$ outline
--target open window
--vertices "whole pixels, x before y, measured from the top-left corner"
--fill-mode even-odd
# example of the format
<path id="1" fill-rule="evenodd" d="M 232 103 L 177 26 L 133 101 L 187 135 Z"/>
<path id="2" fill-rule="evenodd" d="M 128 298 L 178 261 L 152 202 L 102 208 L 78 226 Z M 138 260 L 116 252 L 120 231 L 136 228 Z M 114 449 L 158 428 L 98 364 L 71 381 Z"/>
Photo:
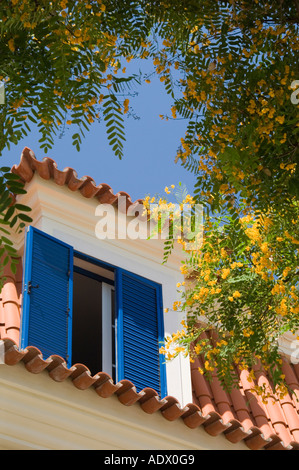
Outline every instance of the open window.
<path id="1" fill-rule="evenodd" d="M 114 297 L 115 293 L 114 284 L 114 271 L 103 267 L 97 264 L 85 260 L 79 255 L 74 255 L 73 284 L 72 334 L 72 364 L 81 363 L 85 364 L 90 370 L 93 375 L 99 371 L 104 370 L 108 373 L 115 379 L 115 356 L 114 352 L 115 344 L 115 306 Z"/>
<path id="2" fill-rule="evenodd" d="M 38 347 L 45 357 L 56 354 L 65 358 L 68 366 L 78 363 L 84 363 L 94 375 L 100 371 L 105 371 L 115 380 L 129 379 L 139 391 L 148 386 L 155 389 L 161 397 L 166 395 L 166 376 L 164 358 L 159 352 L 159 347 L 164 335 L 162 299 L 162 285 L 116 266 L 111 265 L 77 252 L 69 245 L 32 227 L 28 227 L 26 232 L 20 346 L 23 348 L 29 345 Z"/>

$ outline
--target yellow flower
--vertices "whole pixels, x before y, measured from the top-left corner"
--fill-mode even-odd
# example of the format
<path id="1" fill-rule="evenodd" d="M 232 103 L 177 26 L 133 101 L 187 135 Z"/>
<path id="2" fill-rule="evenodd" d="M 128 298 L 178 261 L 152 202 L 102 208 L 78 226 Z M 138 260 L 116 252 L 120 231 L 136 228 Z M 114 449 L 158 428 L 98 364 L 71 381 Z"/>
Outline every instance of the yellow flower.
<path id="1" fill-rule="evenodd" d="M 188 274 L 188 267 L 185 265 L 184 265 L 180 267 L 180 270 L 182 274 Z"/>
<path id="2" fill-rule="evenodd" d="M 253 370 L 251 370 L 248 375 L 248 380 L 249 382 L 253 382 L 255 379 L 255 375 Z"/>
<path id="3" fill-rule="evenodd" d="M 283 299 L 278 307 L 276 308 L 276 312 L 282 316 L 285 316 L 288 312 L 288 308 L 286 304 L 286 299 Z"/>
<path id="4" fill-rule="evenodd" d="M 123 104 L 124 106 L 124 114 L 126 114 L 129 110 L 129 99 L 125 99 Z"/>
<path id="5" fill-rule="evenodd" d="M 283 116 L 277 116 L 275 120 L 281 124 L 283 124 L 285 119 L 285 117 Z"/>
<path id="6" fill-rule="evenodd" d="M 267 253 L 268 249 L 268 244 L 269 243 L 265 242 L 261 244 L 261 250 L 263 253 Z"/>
<path id="7" fill-rule="evenodd" d="M 283 271 L 282 276 L 285 278 L 288 274 L 291 269 L 290 267 L 286 267 Z"/>
<path id="8" fill-rule="evenodd" d="M 202 349 L 203 348 L 199 345 L 196 345 L 194 349 L 194 350 L 196 354 L 200 354 L 200 353 Z"/>
<path id="9" fill-rule="evenodd" d="M 222 271 L 222 276 L 221 274 L 222 279 L 226 279 L 230 272 L 230 269 L 228 268 L 224 268 Z"/>
<path id="10" fill-rule="evenodd" d="M 213 371 L 214 369 L 214 367 L 209 364 L 209 361 L 205 361 L 205 369 L 208 370 Z"/>
<path id="11" fill-rule="evenodd" d="M 236 298 L 240 298 L 242 295 L 239 291 L 235 291 L 233 294 L 233 297 Z"/>
<path id="12" fill-rule="evenodd" d="M 179 301 L 175 301 L 173 304 L 173 310 L 176 311 L 181 304 L 181 302 Z"/>
<path id="13" fill-rule="evenodd" d="M 290 170 L 294 170 L 296 167 L 296 163 L 292 164 L 290 164 L 286 165 L 285 169 L 288 171 Z"/>
<path id="14" fill-rule="evenodd" d="M 8 46 L 11 52 L 14 52 L 15 50 L 15 48 L 14 39 L 10 39 L 8 42 Z"/>
<path id="15" fill-rule="evenodd" d="M 243 335 L 246 337 L 248 337 L 254 334 L 254 331 L 249 328 L 243 330 Z"/>

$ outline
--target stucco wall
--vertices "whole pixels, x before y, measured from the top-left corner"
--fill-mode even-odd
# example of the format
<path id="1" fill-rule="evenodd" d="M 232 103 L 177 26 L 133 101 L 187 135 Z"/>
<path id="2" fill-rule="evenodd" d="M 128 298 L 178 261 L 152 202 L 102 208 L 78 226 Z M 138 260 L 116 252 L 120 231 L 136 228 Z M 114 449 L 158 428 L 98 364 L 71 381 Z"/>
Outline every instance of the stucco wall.
<path id="1" fill-rule="evenodd" d="M 249 450 L 244 444 L 231 444 L 224 436 L 212 437 L 205 432 L 202 426 L 191 431 L 180 419 L 171 422 L 167 421 L 159 411 L 151 415 L 145 413 L 137 403 L 128 407 L 120 403 L 116 396 L 100 398 L 92 388 L 82 391 L 76 389 L 70 380 L 59 383 L 53 381 L 46 370 L 36 375 L 28 372 L 22 362 L 12 366 L 0 365 L 0 449 L 5 450 L 78 450 L 82 449 L 127 450 L 149 450 L 210 450 Z"/>

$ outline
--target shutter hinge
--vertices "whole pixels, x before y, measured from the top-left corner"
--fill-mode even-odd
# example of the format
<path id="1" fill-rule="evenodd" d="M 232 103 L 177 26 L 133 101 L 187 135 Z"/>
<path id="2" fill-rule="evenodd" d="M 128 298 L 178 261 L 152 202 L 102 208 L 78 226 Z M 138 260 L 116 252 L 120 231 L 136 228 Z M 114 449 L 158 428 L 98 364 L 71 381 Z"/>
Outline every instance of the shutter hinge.
<path id="1" fill-rule="evenodd" d="M 37 285 L 32 285 L 32 282 L 30 281 L 28 282 L 27 291 L 29 295 L 31 293 L 31 289 L 34 288 L 39 288 L 39 287 L 38 283 Z"/>

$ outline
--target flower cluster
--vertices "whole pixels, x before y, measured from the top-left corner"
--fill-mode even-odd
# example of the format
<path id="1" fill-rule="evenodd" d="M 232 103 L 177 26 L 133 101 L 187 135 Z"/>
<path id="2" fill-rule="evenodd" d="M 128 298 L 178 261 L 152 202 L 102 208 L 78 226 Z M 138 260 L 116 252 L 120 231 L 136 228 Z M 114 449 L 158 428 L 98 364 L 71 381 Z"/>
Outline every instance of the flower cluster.
<path id="1" fill-rule="evenodd" d="M 294 219 L 286 231 L 273 213 L 266 216 L 243 215 L 247 206 L 243 206 L 238 219 L 226 215 L 212 220 L 207 217 L 204 227 L 203 244 L 198 252 L 186 253 L 186 260 L 180 271 L 185 275 L 185 282 L 177 284 L 180 300 L 176 300 L 172 307 L 173 312 L 179 310 L 185 313 L 184 330 L 166 338 L 164 348 L 160 350 L 170 360 L 181 352 L 189 356 L 191 361 L 199 354 L 202 358 L 202 366 L 200 372 L 207 375 L 217 374 L 224 387 L 232 387 L 236 379 L 235 366 L 249 370 L 258 364 L 270 372 L 279 393 L 285 392 L 286 387 L 281 369 L 281 359 L 279 351 L 279 339 L 286 330 L 298 335 L 299 327 L 299 304 L 298 227 Z M 202 336 L 209 329 L 215 333 L 215 339 L 211 341 Z M 261 391 L 255 383 L 253 389 L 266 399 L 266 391 Z"/>

